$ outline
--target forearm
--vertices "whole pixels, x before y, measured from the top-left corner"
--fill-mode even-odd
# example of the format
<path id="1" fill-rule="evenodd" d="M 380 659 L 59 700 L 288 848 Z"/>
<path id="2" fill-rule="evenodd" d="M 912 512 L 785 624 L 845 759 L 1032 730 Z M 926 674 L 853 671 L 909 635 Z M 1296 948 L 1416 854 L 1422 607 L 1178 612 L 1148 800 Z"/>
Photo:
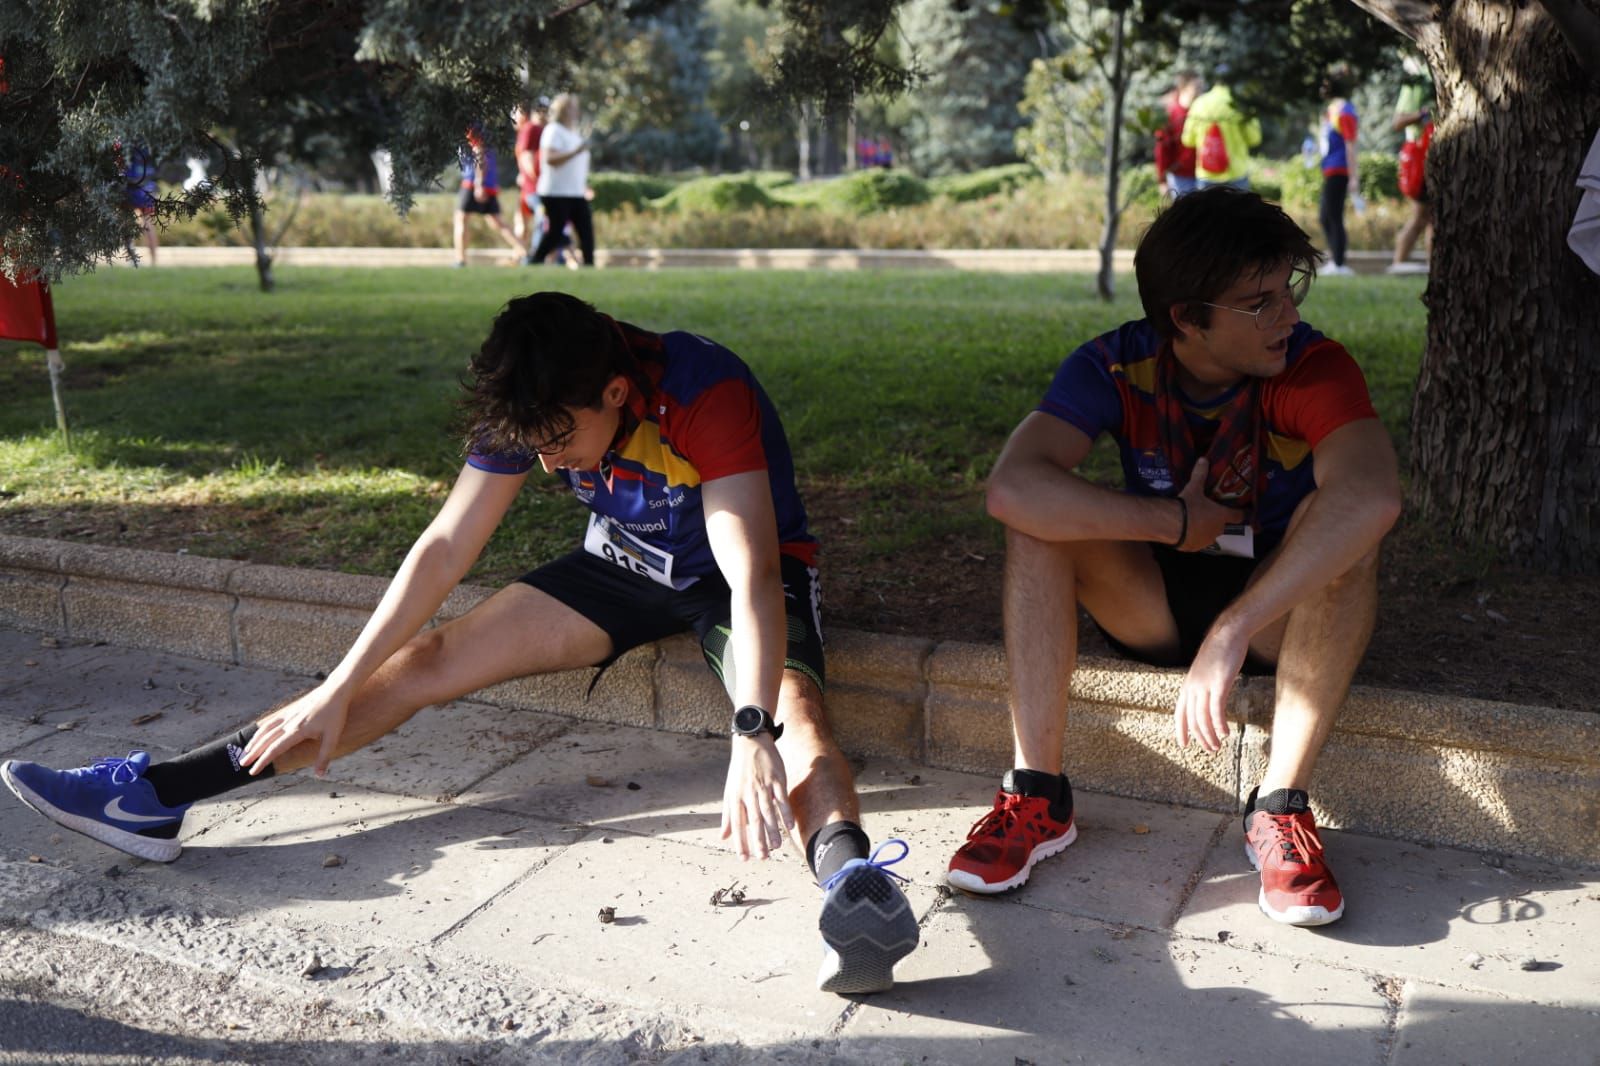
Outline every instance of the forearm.
<path id="1" fill-rule="evenodd" d="M 1121 540 L 1176 544 L 1183 531 L 1183 509 L 1174 499 L 1137 496 L 1091 483 L 1078 475 L 1042 460 L 995 474 L 989 485 L 986 500 L 989 514 L 1009 527 L 1043 541 Z"/>
<path id="2" fill-rule="evenodd" d="M 1317 591 L 1349 571 L 1359 560 L 1377 548 L 1398 517 L 1398 502 L 1387 497 L 1321 488 L 1310 496 L 1304 512 L 1275 555 L 1265 563 L 1257 580 L 1220 614 L 1211 632 L 1247 641 Z"/>
<path id="3" fill-rule="evenodd" d="M 730 621 L 731 630 L 730 651 L 736 665 L 734 690 L 731 694 L 736 706 L 755 705 L 772 712 L 776 711 L 785 658 L 786 640 L 786 620 L 782 581 L 775 564 L 770 570 L 743 576 L 743 580 L 729 580 L 733 590 Z"/>
<path id="4" fill-rule="evenodd" d="M 327 685 L 352 693 L 387 660 L 421 630 L 468 571 L 477 555 L 454 547 L 448 539 L 424 533 L 411 549 L 353 645 L 327 679 Z"/>

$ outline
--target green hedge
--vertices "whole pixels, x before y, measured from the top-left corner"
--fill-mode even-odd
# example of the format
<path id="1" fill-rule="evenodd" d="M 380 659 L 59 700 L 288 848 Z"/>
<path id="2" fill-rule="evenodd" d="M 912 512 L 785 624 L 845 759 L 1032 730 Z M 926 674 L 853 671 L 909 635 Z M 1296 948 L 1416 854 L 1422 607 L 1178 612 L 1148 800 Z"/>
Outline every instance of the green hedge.
<path id="1" fill-rule="evenodd" d="M 701 213 L 734 211 L 756 208 L 768 208 L 780 205 L 752 174 L 734 174 L 704 177 L 687 181 L 652 201 L 652 205 L 663 210 Z"/>
<path id="2" fill-rule="evenodd" d="M 641 210 L 651 201 L 667 194 L 674 188 L 675 182 L 662 177 L 616 172 L 598 172 L 590 175 L 589 184 L 594 191 L 593 210 L 597 212 L 610 212 L 626 204 Z"/>
<path id="3" fill-rule="evenodd" d="M 1320 200 L 1322 177 L 1319 165 L 1297 158 L 1273 164 L 1281 185 L 1279 201 L 1285 204 L 1307 208 L 1316 207 Z M 1370 202 L 1399 197 L 1397 173 L 1397 157 L 1390 153 L 1364 152 L 1359 154 L 1359 178 L 1361 195 Z M 1260 181 L 1255 181 L 1256 188 L 1266 196 Z"/>
<path id="4" fill-rule="evenodd" d="M 1019 186 L 1040 180 L 1040 172 L 1030 163 L 1018 163 L 986 168 L 969 174 L 950 175 L 934 178 L 928 183 L 931 192 L 958 202 L 978 200 L 1009 192 Z"/>
<path id="5" fill-rule="evenodd" d="M 904 171 L 872 169 L 852 173 L 821 184 L 818 201 L 823 206 L 858 214 L 867 214 L 895 207 L 915 206 L 931 200 L 931 192 L 926 182 Z"/>

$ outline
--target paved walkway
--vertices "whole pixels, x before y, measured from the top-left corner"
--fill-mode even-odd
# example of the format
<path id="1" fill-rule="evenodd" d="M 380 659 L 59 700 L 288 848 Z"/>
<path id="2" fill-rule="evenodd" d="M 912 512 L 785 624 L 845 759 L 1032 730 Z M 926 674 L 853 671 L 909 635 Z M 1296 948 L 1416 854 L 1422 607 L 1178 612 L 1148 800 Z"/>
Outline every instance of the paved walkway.
<path id="1" fill-rule="evenodd" d="M 798 857 L 743 865 L 715 839 L 726 740 L 609 726 L 464 702 L 426 713 L 374 747 L 335 765 L 328 779 L 276 779 L 194 808 L 185 831 L 186 854 L 171 866 L 136 861 L 52 825 L 0 794 L 0 1062 L 759 1062 L 1354 1064 L 1600 1064 L 1600 873 L 1336 832 L 1325 835 L 1350 903 L 1345 920 L 1319 931 L 1278 927 L 1259 914 L 1235 818 L 1096 794 L 1079 796 L 1081 839 L 1016 895 L 986 900 L 945 893 L 940 876 L 948 855 L 994 790 L 990 779 L 877 759 L 857 765 L 869 832 L 910 842 L 903 871 L 923 934 L 892 992 L 852 1001 L 816 992 L 818 894 Z M 0 754 L 64 767 L 138 746 L 163 756 L 217 735 L 305 684 L 296 676 L 0 630 Z M 738 887 L 742 902 L 717 906 L 715 892 Z"/>
<path id="2" fill-rule="evenodd" d="M 993 249 L 905 250 L 855 249 L 632 249 L 602 248 L 596 251 L 596 265 L 601 268 L 669 269 L 682 267 L 756 269 L 850 270 L 877 269 L 954 269 L 984 272 L 1097 272 L 1100 254 L 1094 249 Z M 389 267 L 453 265 L 455 255 L 450 248 L 286 247 L 279 249 L 273 262 L 279 266 Z M 201 267 L 254 265 L 254 249 L 236 246 L 163 247 L 158 255 L 160 267 Z M 1350 251 L 1348 265 L 1361 274 L 1382 274 L 1392 260 L 1390 251 Z M 472 267 L 514 266 L 505 248 L 480 248 L 468 251 Z M 1133 250 L 1121 248 L 1114 253 L 1115 270 L 1132 271 Z"/>

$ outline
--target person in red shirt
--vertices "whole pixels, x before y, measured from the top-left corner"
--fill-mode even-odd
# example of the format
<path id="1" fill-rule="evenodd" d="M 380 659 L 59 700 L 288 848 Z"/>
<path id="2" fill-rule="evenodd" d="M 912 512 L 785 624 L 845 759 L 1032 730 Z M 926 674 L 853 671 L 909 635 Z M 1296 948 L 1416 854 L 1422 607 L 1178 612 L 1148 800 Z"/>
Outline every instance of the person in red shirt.
<path id="1" fill-rule="evenodd" d="M 1178 74 L 1174 88 L 1162 97 L 1162 103 L 1167 115 L 1167 124 L 1156 133 L 1155 163 L 1158 182 L 1163 185 L 1166 196 L 1173 199 L 1194 191 L 1198 186 L 1195 172 L 1196 149 L 1182 145 L 1182 134 L 1190 105 L 1203 87 L 1201 77 L 1193 71 L 1184 71 Z"/>
<path id="2" fill-rule="evenodd" d="M 539 143 L 545 124 L 545 111 L 542 105 L 519 101 L 513 111 L 513 120 L 516 128 L 515 155 L 517 165 L 519 194 L 517 210 L 513 219 L 514 234 L 530 247 L 537 243 L 538 227 L 536 222 L 533 227 L 534 240 L 528 237 L 529 221 L 537 217 L 539 204 L 536 188 L 540 168 Z"/>

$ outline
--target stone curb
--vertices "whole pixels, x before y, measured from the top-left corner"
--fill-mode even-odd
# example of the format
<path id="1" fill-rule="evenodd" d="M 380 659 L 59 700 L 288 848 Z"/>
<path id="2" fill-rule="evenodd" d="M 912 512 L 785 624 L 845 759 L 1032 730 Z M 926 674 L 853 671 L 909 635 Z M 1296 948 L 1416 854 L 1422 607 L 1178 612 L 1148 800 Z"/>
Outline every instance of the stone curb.
<path id="1" fill-rule="evenodd" d="M 1315 799 L 1322 824 L 1360 832 L 1583 865 L 1600 865 L 1600 715 L 1357 686 L 1352 692 L 1320 763 Z M 0 535 L 0 626 L 313 675 L 333 668 L 387 586 L 384 579 Z M 899 757 L 936 767 L 998 775 L 1011 764 L 1011 736 L 1001 647 L 834 630 L 829 635 L 829 708 L 840 742 L 851 754 Z M 1115 660 L 1085 658 L 1075 676 L 1065 758 L 1074 782 L 1083 788 L 1215 810 L 1233 810 L 1263 770 L 1270 745 L 1271 679 L 1242 679 L 1229 708 L 1235 727 L 1232 750 L 1219 756 L 1173 746 L 1170 713 L 1183 675 Z M 728 701 L 685 635 L 629 652 L 593 683 L 595 670 L 572 671 L 500 684 L 475 697 L 493 704 L 680 732 L 725 729 Z M 466 585 L 454 593 L 431 624 L 457 617 L 489 593 Z"/>

